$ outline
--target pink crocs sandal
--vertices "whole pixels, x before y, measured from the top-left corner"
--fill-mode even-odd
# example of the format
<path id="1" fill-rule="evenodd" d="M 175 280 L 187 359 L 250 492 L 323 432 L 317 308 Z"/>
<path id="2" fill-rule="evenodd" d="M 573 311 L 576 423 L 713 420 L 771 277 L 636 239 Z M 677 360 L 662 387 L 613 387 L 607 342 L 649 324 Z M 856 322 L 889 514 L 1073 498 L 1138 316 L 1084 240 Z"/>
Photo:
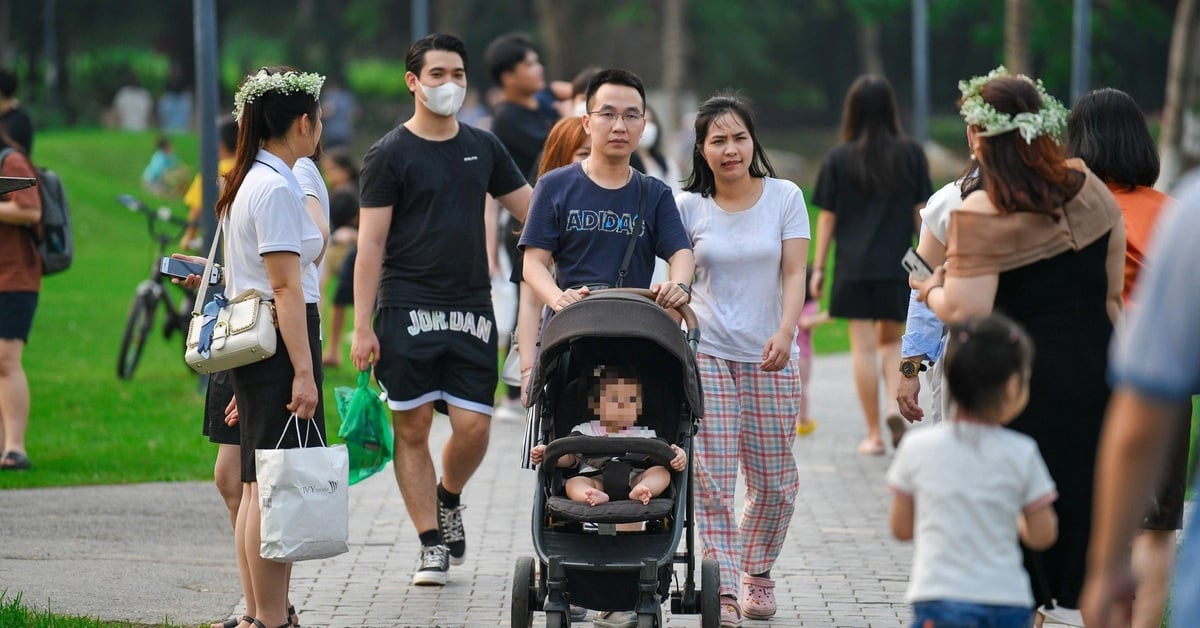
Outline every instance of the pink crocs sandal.
<path id="1" fill-rule="evenodd" d="M 722 595 L 720 599 L 721 603 L 720 618 L 720 628 L 740 628 L 742 625 L 742 611 L 736 598 L 731 595 Z"/>
<path id="2" fill-rule="evenodd" d="M 776 614 L 777 608 L 774 593 L 775 582 L 769 578 L 756 577 L 745 574 L 742 579 L 741 602 L 741 609 L 744 615 L 751 619 L 770 619 Z"/>

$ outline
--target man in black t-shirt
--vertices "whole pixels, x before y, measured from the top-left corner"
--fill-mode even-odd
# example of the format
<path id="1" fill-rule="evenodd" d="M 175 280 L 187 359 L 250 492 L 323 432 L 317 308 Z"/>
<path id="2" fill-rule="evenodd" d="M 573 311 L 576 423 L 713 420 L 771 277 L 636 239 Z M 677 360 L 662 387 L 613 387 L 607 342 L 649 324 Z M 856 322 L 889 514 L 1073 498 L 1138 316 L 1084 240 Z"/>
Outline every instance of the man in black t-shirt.
<path id="1" fill-rule="evenodd" d="M 33 131 L 33 126 L 31 118 L 16 97 L 18 85 L 18 77 L 13 71 L 7 68 L 0 68 L 0 124 L 3 130 L 25 153 L 27 157 L 32 157 Z"/>
<path id="2" fill-rule="evenodd" d="M 544 70 L 537 52 L 529 38 L 521 34 L 510 34 L 499 37 L 488 46 L 484 56 L 491 78 L 502 89 L 502 100 L 495 108 L 491 130 L 509 151 L 518 167 L 530 183 L 534 182 L 545 140 L 559 116 L 554 108 L 541 102 L 537 95 L 546 88 Z M 519 287 L 522 276 L 522 257 L 517 248 L 522 225 L 514 221 L 501 227 L 505 246 L 511 265 L 510 281 Z M 519 386 L 508 386 L 506 402 L 497 408 L 497 418 L 513 420 L 522 417 Z M 518 321 L 519 311 L 512 319 Z"/>
<path id="3" fill-rule="evenodd" d="M 467 52 L 463 42 L 450 34 L 432 34 L 413 43 L 406 58 L 406 85 L 415 98 L 415 112 L 409 120 L 384 136 L 365 155 L 360 177 L 361 203 L 357 259 L 354 274 L 354 336 L 351 357 L 359 370 L 372 366 L 393 414 L 396 431 L 394 460 L 398 485 L 421 541 L 420 563 L 412 582 L 419 585 L 445 585 L 450 564 L 462 564 L 465 553 L 460 494 L 486 453 L 497 373 L 497 339 L 490 295 L 484 224 L 485 195 L 491 194 L 517 218 L 524 219 L 532 190 L 501 143 L 491 134 L 457 122 L 455 116 L 465 96 Z M 428 444 L 435 403 L 446 404 L 453 433 L 442 452 L 442 479 L 438 480 Z"/>

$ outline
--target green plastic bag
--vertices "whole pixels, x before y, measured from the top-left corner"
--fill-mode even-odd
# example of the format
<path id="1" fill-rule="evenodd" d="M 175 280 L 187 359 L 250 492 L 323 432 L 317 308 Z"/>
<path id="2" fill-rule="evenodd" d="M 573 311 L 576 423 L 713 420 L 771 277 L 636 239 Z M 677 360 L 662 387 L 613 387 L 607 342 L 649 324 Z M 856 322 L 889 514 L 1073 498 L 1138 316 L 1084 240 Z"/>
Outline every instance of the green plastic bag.
<path id="1" fill-rule="evenodd" d="M 370 371 L 361 371 L 358 375 L 357 388 L 337 387 L 334 392 L 337 408 L 342 421 L 338 435 L 346 445 L 349 457 L 349 483 L 352 485 L 380 471 L 392 460 L 394 448 L 394 437 L 388 409 L 377 393 L 370 388 Z"/>

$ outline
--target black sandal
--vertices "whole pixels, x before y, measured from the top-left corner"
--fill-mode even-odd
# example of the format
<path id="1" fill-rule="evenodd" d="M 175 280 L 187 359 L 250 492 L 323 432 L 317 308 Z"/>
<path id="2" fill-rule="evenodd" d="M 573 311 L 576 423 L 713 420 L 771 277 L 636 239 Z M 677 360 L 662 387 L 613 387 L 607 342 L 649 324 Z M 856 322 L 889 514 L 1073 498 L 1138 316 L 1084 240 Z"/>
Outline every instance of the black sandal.
<path id="1" fill-rule="evenodd" d="M 4 453 L 0 460 L 0 470 L 27 470 L 31 468 L 31 464 L 27 455 L 16 451 L 9 451 Z"/>
<path id="2" fill-rule="evenodd" d="M 298 615 L 294 605 L 289 605 L 288 609 L 288 613 L 289 623 L 292 628 L 300 628 L 300 625 Z"/>
<path id="3" fill-rule="evenodd" d="M 259 619 L 250 618 L 252 625 L 256 628 L 267 628 Z M 288 622 L 278 628 L 290 628 L 292 625 L 289 619 Z"/>
<path id="4" fill-rule="evenodd" d="M 253 623 L 254 619 L 247 615 L 242 615 L 244 616 L 231 618 L 226 620 L 220 624 L 222 628 L 235 628 L 243 622 Z"/>

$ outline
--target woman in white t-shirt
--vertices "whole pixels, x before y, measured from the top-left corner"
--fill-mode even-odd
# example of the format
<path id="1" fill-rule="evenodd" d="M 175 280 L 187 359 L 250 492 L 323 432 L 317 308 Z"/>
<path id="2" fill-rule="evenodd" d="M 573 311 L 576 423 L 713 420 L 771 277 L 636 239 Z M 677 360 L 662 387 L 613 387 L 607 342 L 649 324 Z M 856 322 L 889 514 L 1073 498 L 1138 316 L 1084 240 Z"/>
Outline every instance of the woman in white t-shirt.
<path id="1" fill-rule="evenodd" d="M 226 295 L 232 299 L 252 289 L 274 301 L 279 340 L 274 357 L 231 370 L 241 434 L 243 500 L 238 512 L 237 530 L 239 561 L 248 567 L 243 572 L 248 611 L 238 626 L 260 628 L 290 625 L 286 604 L 289 574 L 288 565 L 260 557 L 259 498 L 254 457 L 255 448 L 302 447 L 294 430 L 283 430 L 293 413 L 304 422 L 301 433 L 310 428 L 325 434 L 321 394 L 319 262 L 325 247 L 325 234 L 306 208 L 306 195 L 292 168 L 315 152 L 321 133 L 319 98 L 324 77 L 279 67 L 265 68 L 244 80 L 235 97 L 235 113 L 240 125 L 235 161 L 215 208 L 225 230 Z M 318 438 L 311 436 L 308 444 L 319 446 Z"/>
<path id="2" fill-rule="evenodd" d="M 1058 521 L 1052 505 L 1058 494 L 1036 442 L 1025 434 L 1003 428 L 1020 414 L 1028 402 L 1034 343 L 1019 325 L 1003 315 L 991 314 L 951 326 L 944 361 L 947 390 L 957 406 L 953 420 L 910 432 L 901 442 L 886 479 L 893 494 L 891 526 L 895 538 L 914 541 L 913 565 L 906 600 L 914 606 L 914 626 L 949 625 L 1032 626 L 1034 598 L 1017 539 L 1038 552 L 1056 543 Z"/>
<path id="3" fill-rule="evenodd" d="M 704 332 L 699 346 L 698 365 L 704 392 L 705 418 L 696 440 L 696 513 L 706 558 L 718 559 L 721 576 L 721 626 L 739 626 L 743 615 L 755 619 L 774 617 L 776 608 L 770 571 L 780 553 L 792 515 L 799 481 L 792 450 L 800 384 L 794 336 L 805 293 L 805 269 L 810 235 L 806 207 L 799 187 L 776 177 L 754 130 L 753 114 L 747 102 L 737 96 L 718 95 L 702 103 L 696 118 L 693 172 L 676 202 L 697 258 L 691 305 Z M 746 502 L 740 525 L 734 519 L 734 501 L 739 460 L 747 480 Z"/>

